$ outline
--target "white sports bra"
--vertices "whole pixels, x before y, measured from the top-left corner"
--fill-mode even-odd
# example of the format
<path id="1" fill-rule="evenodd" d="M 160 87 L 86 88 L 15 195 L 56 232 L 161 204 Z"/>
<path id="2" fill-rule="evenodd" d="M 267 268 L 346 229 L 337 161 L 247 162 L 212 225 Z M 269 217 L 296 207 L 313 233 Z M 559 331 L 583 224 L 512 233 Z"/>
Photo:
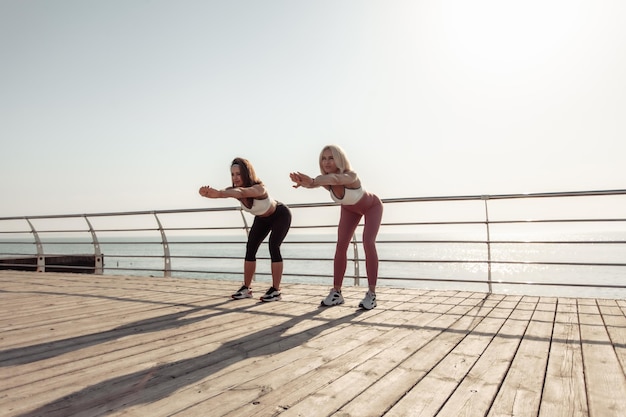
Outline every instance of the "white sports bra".
<path id="1" fill-rule="evenodd" d="M 246 207 L 242 202 L 240 202 L 242 209 L 256 216 L 260 216 L 266 213 L 275 203 L 273 199 L 268 195 L 267 198 L 261 199 L 253 199 L 253 203 L 251 208 Z"/>
<path id="2" fill-rule="evenodd" d="M 339 203 L 343 205 L 353 205 L 357 203 L 363 196 L 365 192 L 362 186 L 356 189 L 348 188 L 343 188 L 345 189 L 344 193 L 344 197 L 340 199 L 336 196 L 331 187 L 330 191 L 330 195 L 334 202 Z"/>

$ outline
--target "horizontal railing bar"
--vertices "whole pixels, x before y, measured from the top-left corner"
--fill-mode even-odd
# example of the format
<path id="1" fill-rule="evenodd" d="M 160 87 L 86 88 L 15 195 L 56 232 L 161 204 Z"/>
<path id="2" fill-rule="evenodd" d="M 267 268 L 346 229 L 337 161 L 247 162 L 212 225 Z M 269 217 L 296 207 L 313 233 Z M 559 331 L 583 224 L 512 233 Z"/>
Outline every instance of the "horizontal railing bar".
<path id="1" fill-rule="evenodd" d="M 170 255 L 169 258 L 172 259 L 220 259 L 239 260 L 243 261 L 244 258 L 240 256 L 200 256 Z M 165 257 L 162 255 L 141 255 L 141 256 L 129 254 L 125 255 L 119 254 L 108 254 L 107 257 L 108 260 L 122 258 L 137 258 L 139 257 L 143 259 L 162 259 Z M 256 259 L 264 259 L 260 257 Z"/>
<path id="2" fill-rule="evenodd" d="M 589 262 L 561 262 L 539 261 L 524 261 L 502 260 L 491 260 L 491 264 L 520 265 L 535 265 L 568 266 L 604 266 L 619 267 L 626 266 L 626 263 L 611 263 Z M 397 263 L 420 264 L 426 263 L 437 264 L 485 264 L 489 262 L 488 260 L 457 260 L 435 259 L 378 259 L 382 263 Z M 284 260 L 289 261 L 333 261 L 333 258 L 289 258 L 285 257 Z M 256 260 L 270 260 L 270 258 L 258 256 Z M 226 259 L 244 259 L 241 257 L 219 257 Z M 353 263 L 356 259 L 348 257 L 347 260 Z M 109 258 L 114 257 L 122 257 L 120 256 L 109 255 Z M 190 258 L 202 258 L 199 255 Z M 364 262 L 361 258 L 359 261 Z M 173 259 L 175 256 L 171 256 Z"/>
<path id="3" fill-rule="evenodd" d="M 585 240 L 587 241 L 579 240 L 558 241 L 552 240 L 533 240 L 529 241 L 511 240 L 492 240 L 490 244 L 595 244 L 626 244 L 626 240 Z"/>
<path id="4" fill-rule="evenodd" d="M 536 244 L 556 244 L 560 243 L 573 244 L 582 243 L 580 244 L 612 243 L 621 244 L 626 243 L 626 240 L 575 240 L 567 241 L 545 240 L 493 240 L 489 241 L 483 240 L 436 240 L 383 240 L 377 241 L 377 244 L 383 244 L 387 243 L 392 244 L 401 244 L 405 243 L 416 244 L 421 244 L 423 243 L 430 244 L 444 243 L 448 244 L 452 243 L 457 244 L 457 243 L 468 244 L 484 244 L 488 243 L 495 244 Z M 299 242 L 293 242 L 289 241 L 288 243 L 301 243 Z M 362 241 L 357 241 L 357 243 L 362 244 Z M 305 243 L 316 243 L 314 241 Z M 328 243 L 335 243 L 333 240 Z"/>
<path id="5" fill-rule="evenodd" d="M 152 232 L 157 232 L 160 230 L 157 228 L 133 229 L 128 229 L 95 229 L 95 231 L 100 233 L 109 232 Z M 187 230 L 199 230 L 197 231 L 206 230 L 244 230 L 244 227 L 240 226 L 233 226 L 229 227 L 200 227 Z M 163 231 L 176 230 L 174 229 L 170 229 L 164 228 Z"/>
<path id="6" fill-rule="evenodd" d="M 135 271 L 140 272 L 138 271 L 147 272 L 157 272 L 162 273 L 163 271 L 162 269 L 148 268 L 147 267 L 141 268 L 121 267 L 115 266 L 117 267 L 109 267 L 105 266 L 104 269 L 107 271 Z"/>
<path id="7" fill-rule="evenodd" d="M 626 219 L 570 219 L 566 220 L 563 219 L 559 220 L 518 220 L 496 221 L 489 221 L 490 224 L 551 223 L 575 223 L 592 222 L 596 223 L 601 222 L 626 222 Z M 409 225 L 416 226 L 451 225 L 484 225 L 485 221 L 477 221 L 475 222 L 424 222 L 402 223 L 384 223 L 380 226 L 405 226 Z M 244 227 L 236 226 L 238 227 L 217 227 L 173 228 L 164 228 L 163 231 L 181 231 L 226 230 L 244 230 Z M 99 233 L 118 232 L 158 232 L 159 228 L 126 228 L 124 229 L 94 229 L 94 231 Z M 54 233 L 89 233 L 90 231 L 86 229 L 82 230 L 54 229 L 48 230 L 38 230 L 39 234 Z M 291 229 L 305 228 L 309 229 L 330 228 L 336 228 L 336 225 L 330 225 L 326 226 L 292 226 Z M 0 234 L 28 234 L 33 233 L 30 231 L 0 231 Z M 360 228 L 364 224 L 358 224 Z"/>
<path id="8" fill-rule="evenodd" d="M 94 270 L 97 268 L 93 266 L 83 265 L 78 265 L 56 264 L 46 264 L 45 266 L 46 270 L 47 268 L 56 269 L 61 268 L 71 270 Z M 36 264 L 12 263 L 1 263 L 0 267 L 14 267 L 24 269 L 29 269 L 36 270 L 39 266 Z"/>
<path id="9" fill-rule="evenodd" d="M 218 226 L 214 227 L 177 227 L 163 228 L 163 230 L 167 232 L 170 231 L 205 231 L 226 230 L 233 230 L 231 231 L 240 230 L 245 230 L 245 227 L 241 226 Z"/>
<path id="10" fill-rule="evenodd" d="M 39 230 L 38 228 L 37 232 L 40 233 L 69 233 L 67 234 L 74 233 L 88 233 L 91 232 L 87 229 L 61 229 L 57 230 L 49 229 L 50 230 L 43 229 Z M 24 231 L 19 233 L 27 233 L 29 234 L 33 232 L 31 231 Z M 1 233 L 16 233 L 14 232 L 0 232 Z"/>
<path id="11" fill-rule="evenodd" d="M 46 269 L 51 268 L 61 268 L 65 269 L 84 270 L 95 270 L 96 268 L 97 267 L 86 265 L 81 266 L 79 265 L 55 264 L 52 264 L 46 263 L 45 267 Z"/>
<path id="12" fill-rule="evenodd" d="M 175 240 L 171 239 L 173 240 L 169 240 L 170 247 L 172 245 L 199 245 L 197 244 L 206 245 L 214 245 L 218 244 L 220 245 L 224 244 L 241 245 L 246 243 L 246 241 L 245 240 L 237 241 L 179 241 Z"/>
<path id="13" fill-rule="evenodd" d="M 626 286 L 613 284 L 595 284 L 573 283 L 544 282 L 532 281 L 515 281 L 493 280 L 492 284 L 509 285 L 526 285 L 572 287 L 602 288 L 613 289 L 626 289 Z M 439 279 L 420 277 L 413 277 L 409 278 L 405 277 L 379 277 L 380 280 L 407 281 L 446 283 L 460 283 L 483 284 L 488 284 L 484 281 L 471 279 Z"/>
<path id="14" fill-rule="evenodd" d="M 117 245 L 138 244 L 157 245 L 161 245 L 163 241 L 145 241 L 133 240 L 132 242 L 126 241 L 109 241 L 105 239 L 99 242 L 103 245 Z M 169 244 L 238 244 L 245 243 L 245 241 L 186 241 L 182 242 L 178 241 L 170 241 Z M 42 244 L 51 245 L 86 245 L 93 244 L 93 241 L 50 241 L 42 240 Z M 0 241 L 0 244 L 12 245 L 17 244 L 31 245 L 36 243 L 33 241 Z"/>
<path id="15" fill-rule="evenodd" d="M 494 264 L 519 265 L 536 265 L 559 266 L 589 266 L 612 267 L 625 267 L 626 263 L 612 263 L 590 262 L 560 262 L 538 261 L 493 261 L 492 259 L 491 263 Z"/>
<path id="16" fill-rule="evenodd" d="M 329 225 L 331 224 L 327 225 L 293 225 L 289 228 L 294 229 L 316 229 L 333 228 L 337 228 L 337 224 Z M 363 225 L 358 225 L 361 226 Z"/>
<path id="17" fill-rule="evenodd" d="M 626 240 L 568 240 L 564 241 L 558 240 L 493 240 L 489 241 L 483 240 L 451 240 L 435 239 L 433 240 L 383 240 L 377 241 L 377 244 L 476 244 L 566 244 L 626 244 Z M 247 242 L 243 241 L 184 241 L 170 240 L 168 244 L 185 245 L 221 245 L 226 244 L 231 245 L 239 245 Z M 124 241 L 109 241 L 105 239 L 99 243 L 103 245 L 123 245 L 131 243 L 136 244 L 161 245 L 162 241 L 143 241 L 133 240 L 132 242 Z M 42 241 L 42 244 L 51 245 L 87 245 L 94 243 L 91 241 Z M 322 245 L 335 244 L 336 240 L 316 241 L 294 241 L 286 240 L 284 244 L 308 244 L 306 245 L 317 244 Z M 34 245 L 35 241 L 4 241 L 0 240 L 0 245 L 12 245 L 16 244 L 27 245 Z M 360 240 L 355 243 L 362 244 Z"/>
<path id="18" fill-rule="evenodd" d="M 424 202 L 472 200 L 527 199 L 529 198 L 599 196 L 626 195 L 626 189 L 616 189 L 614 190 L 582 191 L 566 192 L 531 193 L 509 194 L 481 195 L 447 196 L 422 197 L 400 198 L 392 198 L 382 199 L 383 203 Z M 0 217 L 0 221 L 4 220 L 45 219 L 96 217 L 132 216 L 143 215 L 196 213 L 222 211 L 242 211 L 238 205 L 233 207 L 218 207 L 187 209 L 174 209 L 142 211 L 131 211 L 99 213 L 45 215 L 21 216 Z M 289 208 L 301 208 L 328 207 L 337 206 L 337 203 L 300 203 L 298 204 L 289 204 Z"/>
<path id="19" fill-rule="evenodd" d="M 382 199 L 382 203 L 424 202 L 448 201 L 471 200 L 480 200 L 517 199 L 553 197 L 570 197 L 593 196 L 601 196 L 626 195 L 626 189 L 617 189 L 615 190 L 583 191 L 565 192 L 530 193 L 510 194 L 482 195 L 448 196 L 422 197 L 412 198 L 392 198 Z"/>
<path id="20" fill-rule="evenodd" d="M 559 266 L 588 266 L 611 267 L 625 267 L 626 263 L 590 262 L 568 262 L 534 261 L 492 260 L 491 264 L 512 265 L 536 265 Z M 378 259 L 382 263 L 424 264 L 486 264 L 489 260 L 466 260 L 434 259 Z M 122 254 L 107 254 L 110 263 L 113 259 L 133 259 L 137 258 L 146 259 L 163 259 L 163 255 L 144 255 Z M 173 255 L 169 258 L 176 259 L 216 259 L 243 260 L 243 258 L 238 256 L 195 256 Z M 331 258 L 284 258 L 288 261 L 314 261 L 329 262 L 334 260 Z M 16 256 L 22 256 L 31 257 L 35 254 L 21 254 Z M 269 260 L 269 258 L 262 257 L 258 257 L 257 260 Z M 348 262 L 353 262 L 357 259 L 348 258 Z M 59 255 L 50 254 L 45 257 L 54 257 Z M 1 265 L 14 265 L 6 263 Z"/>
<path id="21" fill-rule="evenodd" d="M 571 266 L 575 267 L 580 266 L 617 267 L 626 267 L 626 263 L 590 262 L 576 262 L 530 261 L 497 260 L 491 260 L 490 264 L 513 265 L 534 265 L 557 266 Z M 487 264 L 489 261 L 485 259 L 472 260 L 428 259 L 378 259 L 382 263 L 426 264 Z M 146 259 L 163 259 L 163 255 L 112 254 L 106 256 L 109 261 L 113 259 L 137 258 Z M 244 260 L 239 256 L 199 256 L 171 255 L 170 258 L 175 259 L 215 259 Z M 334 260 L 331 258 L 285 258 L 286 261 L 316 261 L 329 262 Z M 36 256 L 33 254 L 9 254 L 12 256 Z M 61 254 L 49 254 L 45 257 L 63 256 Z M 257 260 L 268 260 L 271 258 L 262 257 L 258 257 Z M 353 262 L 357 259 L 352 258 L 348 258 L 348 262 Z M 1 264 L 15 266 L 15 264 L 7 264 Z M 110 269 L 108 268 L 105 263 L 105 269 Z M 52 266 L 47 263 L 46 266 Z"/>
<path id="22" fill-rule="evenodd" d="M 544 219 L 510 220 L 490 220 L 489 223 L 492 224 L 531 224 L 535 223 L 539 224 L 552 223 L 597 223 L 620 222 L 626 222 L 626 218 L 586 218 L 582 219 Z M 480 222 L 484 224 L 486 222 Z"/>
<path id="23" fill-rule="evenodd" d="M 239 241 L 195 241 L 197 242 L 191 241 L 182 241 L 168 240 L 169 245 L 178 244 L 193 244 L 218 245 L 216 244 L 222 245 L 226 244 L 231 245 L 239 245 L 247 243 L 245 240 Z M 112 242 L 104 240 L 101 244 L 105 245 L 120 244 L 128 244 L 129 242 L 118 241 Z M 157 244 L 161 244 L 161 241 L 157 242 L 153 241 L 151 242 L 143 242 L 146 243 Z M 132 242 L 134 245 L 135 241 Z"/>
<path id="24" fill-rule="evenodd" d="M 599 223 L 622 222 L 626 222 L 626 218 L 586 218 L 582 219 L 545 219 L 501 220 L 490 220 L 489 224 L 496 224 L 500 225 L 505 224 L 530 224 L 561 223 Z M 483 225 L 487 222 L 483 220 L 484 221 L 439 221 L 417 222 L 384 223 L 380 225 L 389 227 L 396 226 L 442 226 L 465 225 Z M 358 225 L 362 227 L 363 223 Z"/>
<path id="25" fill-rule="evenodd" d="M 568 266 L 588 266 L 621 267 L 626 266 L 626 263 L 612 263 L 590 262 L 561 262 L 539 261 L 532 261 L 494 260 L 460 260 L 416 259 L 379 259 L 379 262 L 384 263 L 403 263 L 407 264 L 411 263 L 418 264 L 485 264 L 489 263 L 493 264 L 510 265 L 535 265 Z"/>
<path id="26" fill-rule="evenodd" d="M 241 230 L 246 228 L 239 226 L 231 226 L 229 227 L 174 227 L 164 228 L 165 231 L 190 231 L 213 230 Z M 292 225 L 289 229 L 294 229 L 327 228 L 335 228 L 338 226 L 335 224 L 333 225 L 313 225 L 309 226 L 305 225 Z"/>
<path id="27" fill-rule="evenodd" d="M 404 240 L 389 241 L 385 240 L 383 241 L 377 241 L 377 244 L 391 243 L 396 244 L 408 243 L 415 244 L 435 244 L 439 243 L 452 244 L 485 244 L 489 243 L 494 244 L 626 244 L 626 240 L 576 240 L 566 241 L 544 240 L 493 240 L 489 241 L 483 240 Z M 362 240 L 356 243 L 362 244 Z M 288 242 L 292 244 L 296 242 Z"/>
<path id="28" fill-rule="evenodd" d="M 241 207 L 213 207 L 209 208 L 185 209 L 151 210 L 153 211 L 134 211 L 112 212 L 99 213 L 71 214 L 44 215 L 0 217 L 0 221 L 5 220 L 23 220 L 27 218 L 32 220 L 43 219 L 58 219 L 73 218 L 96 217 L 113 217 L 136 216 L 142 216 L 158 214 L 198 213 L 205 212 L 236 211 L 240 211 Z"/>
<path id="29" fill-rule="evenodd" d="M 491 220 L 489 224 L 531 224 L 535 223 L 539 224 L 550 223 L 595 223 L 626 222 L 626 218 L 587 218 L 583 219 L 540 219 L 536 220 L 532 219 L 516 220 Z M 381 226 L 391 227 L 398 226 L 441 226 L 464 225 L 484 225 L 486 221 L 430 221 L 428 222 L 383 222 Z M 165 231 L 194 231 L 233 230 L 244 230 L 245 228 L 241 226 L 222 226 L 220 227 L 192 227 L 164 228 Z M 122 229 L 93 229 L 97 232 L 155 232 L 160 230 L 157 228 L 126 228 Z M 86 233 L 91 232 L 87 229 L 55 229 L 45 230 L 38 230 L 39 233 Z M 312 229 L 335 228 L 338 225 L 293 225 L 291 229 Z M 0 231 L 0 234 L 26 234 L 33 233 L 29 230 L 19 230 L 15 231 Z M 357 226 L 363 227 L 362 223 Z"/>
<path id="30" fill-rule="evenodd" d="M 239 260 L 243 261 L 244 259 L 243 257 L 239 256 L 227 256 L 219 255 L 221 256 L 201 255 L 170 255 L 171 260 L 172 259 L 220 259 Z M 263 259 L 259 257 L 258 259 Z M 284 258 L 287 259 L 289 258 Z"/>

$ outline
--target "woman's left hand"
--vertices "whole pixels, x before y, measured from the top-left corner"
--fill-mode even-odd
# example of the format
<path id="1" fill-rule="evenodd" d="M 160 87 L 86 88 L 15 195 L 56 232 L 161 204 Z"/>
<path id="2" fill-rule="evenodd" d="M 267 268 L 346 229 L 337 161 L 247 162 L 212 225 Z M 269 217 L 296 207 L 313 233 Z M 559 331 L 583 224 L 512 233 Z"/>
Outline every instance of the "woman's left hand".
<path id="1" fill-rule="evenodd" d="M 299 172 L 291 172 L 290 175 L 291 180 L 296 184 L 292 186 L 295 188 L 302 186 L 309 188 L 311 187 L 313 182 L 313 178 L 303 173 Z"/>

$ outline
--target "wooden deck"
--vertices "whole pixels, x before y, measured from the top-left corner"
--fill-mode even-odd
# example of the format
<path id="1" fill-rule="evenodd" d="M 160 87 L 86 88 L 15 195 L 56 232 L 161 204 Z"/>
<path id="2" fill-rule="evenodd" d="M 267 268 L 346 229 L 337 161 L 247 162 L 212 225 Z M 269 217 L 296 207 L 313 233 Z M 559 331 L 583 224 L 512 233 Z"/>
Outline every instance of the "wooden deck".
<path id="1" fill-rule="evenodd" d="M 201 280 L 0 271 L 0 416 L 14 416 L 270 416 L 547 416 L 626 416 L 626 300 L 579 299 L 492 295 L 480 293 L 379 288 L 377 308 L 367 312 L 356 308 L 365 290 L 352 287 L 344 288 L 345 305 L 325 309 L 318 306 L 328 288 L 309 285 L 284 285 L 282 302 L 264 303 L 251 299 L 236 301 L 227 298 L 238 283 Z M 266 286 L 258 284 L 255 295 L 261 295 Z"/>

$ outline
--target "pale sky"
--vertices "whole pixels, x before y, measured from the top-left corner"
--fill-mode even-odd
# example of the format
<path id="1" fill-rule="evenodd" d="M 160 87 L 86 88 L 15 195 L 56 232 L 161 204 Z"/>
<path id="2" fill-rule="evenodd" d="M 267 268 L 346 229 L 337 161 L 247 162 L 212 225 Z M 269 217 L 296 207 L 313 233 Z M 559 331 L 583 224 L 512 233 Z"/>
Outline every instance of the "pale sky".
<path id="1" fill-rule="evenodd" d="M 0 136 L 2 143 L 0 170 L 0 216 L 93 213 L 238 205 L 234 200 L 206 200 L 196 193 L 200 185 L 229 186 L 229 164 L 236 155 L 250 159 L 273 197 L 287 203 L 330 202 L 326 191 L 293 189 L 288 174 L 293 170 L 318 174 L 317 156 L 325 143 L 343 146 L 366 189 L 386 198 L 626 189 L 624 162 L 626 141 L 626 1 L 620 0 L 478 0 L 439 1 L 297 0 L 143 0 L 0 0 Z"/>

